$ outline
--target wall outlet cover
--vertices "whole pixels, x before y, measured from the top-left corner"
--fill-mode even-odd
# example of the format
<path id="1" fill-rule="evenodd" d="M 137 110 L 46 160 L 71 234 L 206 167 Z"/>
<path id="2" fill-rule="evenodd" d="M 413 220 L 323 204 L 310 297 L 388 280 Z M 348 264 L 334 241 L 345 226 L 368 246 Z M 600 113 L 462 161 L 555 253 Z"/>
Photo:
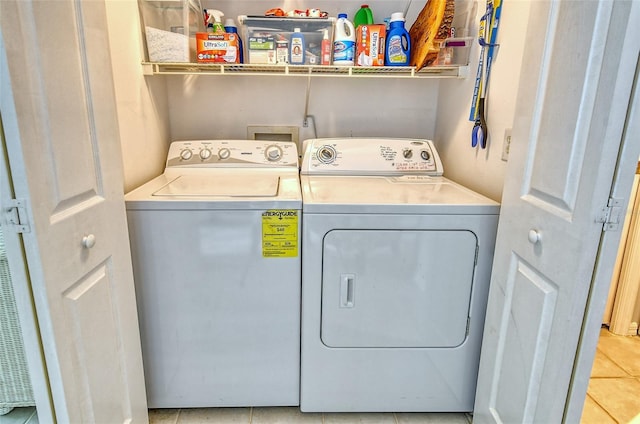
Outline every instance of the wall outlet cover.
<path id="1" fill-rule="evenodd" d="M 511 135 L 512 129 L 510 128 L 506 128 L 508 129 L 505 129 L 503 145 L 502 152 L 501 160 L 503 161 L 507 161 L 508 159 L 510 147 L 511 139 Z"/>

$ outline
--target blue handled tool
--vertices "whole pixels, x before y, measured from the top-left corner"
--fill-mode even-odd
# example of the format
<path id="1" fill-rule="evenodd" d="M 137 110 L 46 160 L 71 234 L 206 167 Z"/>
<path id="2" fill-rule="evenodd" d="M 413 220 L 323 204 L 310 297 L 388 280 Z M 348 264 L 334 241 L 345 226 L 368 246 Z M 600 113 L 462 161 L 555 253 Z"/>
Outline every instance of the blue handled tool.
<path id="1" fill-rule="evenodd" d="M 492 6 L 492 0 L 487 0 L 487 12 L 481 17 L 478 33 L 478 41 L 481 47 L 481 51 L 476 76 L 472 101 L 469 119 L 471 121 L 476 121 L 478 118 L 478 110 L 477 110 L 479 99 L 481 96 L 482 84 L 484 69 L 485 46 L 486 47 L 485 37 L 488 25 L 487 26 L 488 15 L 488 11 Z"/>
<path id="2" fill-rule="evenodd" d="M 472 132 L 472 147 L 475 147 L 479 144 L 481 148 L 485 149 L 488 132 L 486 122 L 484 116 L 484 109 L 485 101 L 484 97 L 480 97 L 478 105 L 478 117 L 474 123 L 474 126 Z"/>
<path id="3" fill-rule="evenodd" d="M 494 51 L 495 51 L 499 22 L 502 5 L 502 0 L 488 0 L 486 12 L 483 16 L 480 25 L 478 43 L 482 46 L 473 98 L 470 119 L 474 121 L 474 126 L 472 130 L 472 147 L 479 145 L 482 149 L 486 148 L 488 137 L 488 130 L 485 117 L 485 101 Z M 486 71 L 482 72 L 485 65 L 485 54 L 486 56 Z M 488 47 L 488 51 L 484 50 Z"/>

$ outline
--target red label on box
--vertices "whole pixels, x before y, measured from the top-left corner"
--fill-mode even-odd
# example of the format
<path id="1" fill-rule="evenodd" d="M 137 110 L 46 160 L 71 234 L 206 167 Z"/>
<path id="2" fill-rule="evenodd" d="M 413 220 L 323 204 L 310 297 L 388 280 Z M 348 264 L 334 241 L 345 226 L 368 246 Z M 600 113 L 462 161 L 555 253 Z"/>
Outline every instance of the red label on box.
<path id="1" fill-rule="evenodd" d="M 202 63 L 239 63 L 238 39 L 235 33 L 216 34 L 208 33 L 196 33 L 196 38 L 197 62 Z"/>

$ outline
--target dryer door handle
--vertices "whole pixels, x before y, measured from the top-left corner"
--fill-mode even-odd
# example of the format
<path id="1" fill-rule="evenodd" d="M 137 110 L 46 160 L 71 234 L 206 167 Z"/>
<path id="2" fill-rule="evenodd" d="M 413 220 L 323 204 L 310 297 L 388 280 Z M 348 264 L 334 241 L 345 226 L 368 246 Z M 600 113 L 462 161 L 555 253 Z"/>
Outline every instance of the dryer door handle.
<path id="1" fill-rule="evenodd" d="M 353 308 L 354 306 L 355 274 L 341 274 L 340 279 L 340 308 Z"/>

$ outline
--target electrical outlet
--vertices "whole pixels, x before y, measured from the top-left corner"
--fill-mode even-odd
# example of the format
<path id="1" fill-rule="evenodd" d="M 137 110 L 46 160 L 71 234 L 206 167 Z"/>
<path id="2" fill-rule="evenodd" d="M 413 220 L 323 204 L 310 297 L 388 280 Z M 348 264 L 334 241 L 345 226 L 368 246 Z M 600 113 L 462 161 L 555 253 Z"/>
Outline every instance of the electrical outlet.
<path id="1" fill-rule="evenodd" d="M 511 137 L 511 133 L 512 129 L 510 128 L 506 128 L 508 129 L 505 129 L 503 145 L 502 152 L 501 160 L 503 161 L 507 161 L 508 159 L 510 149 Z"/>

